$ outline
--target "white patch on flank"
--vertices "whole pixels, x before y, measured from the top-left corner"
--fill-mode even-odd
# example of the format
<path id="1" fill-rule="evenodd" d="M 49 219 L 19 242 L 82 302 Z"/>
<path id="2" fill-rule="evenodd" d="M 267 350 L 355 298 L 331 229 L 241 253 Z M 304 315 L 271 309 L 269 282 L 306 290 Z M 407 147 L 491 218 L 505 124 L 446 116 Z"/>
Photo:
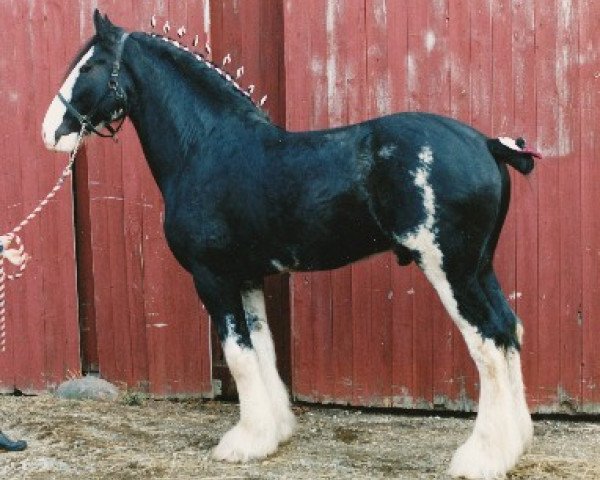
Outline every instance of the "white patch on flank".
<path id="1" fill-rule="evenodd" d="M 251 329 L 251 340 L 257 355 L 260 368 L 260 373 L 271 401 L 272 410 L 274 414 L 277 426 L 277 437 L 279 442 L 284 442 L 290 438 L 294 430 L 296 422 L 290 406 L 289 396 L 285 386 L 278 373 L 276 365 L 276 356 L 273 342 L 267 321 L 263 290 L 252 290 L 242 295 L 244 309 L 247 314 L 255 316 L 260 324 L 260 328 Z"/>
<path id="2" fill-rule="evenodd" d="M 385 158 L 388 159 L 392 157 L 397 148 L 397 146 L 393 144 L 389 144 L 381 147 L 379 151 L 378 150 L 378 154 L 381 158 Z"/>
<path id="3" fill-rule="evenodd" d="M 415 184 L 421 189 L 426 216 L 425 221 L 414 231 L 402 236 L 396 236 L 396 241 L 410 249 L 419 252 L 421 268 L 436 290 L 447 311 L 461 332 L 478 369 L 480 377 L 480 395 L 478 413 L 473 432 L 467 441 L 458 449 L 453 458 L 449 470 L 450 475 L 457 477 L 492 479 L 503 476 L 517 461 L 524 448 L 525 428 L 521 428 L 517 422 L 524 423 L 524 415 L 518 415 L 513 411 L 518 402 L 513 397 L 519 386 L 511 386 L 506 355 L 492 340 L 483 338 L 478 332 L 461 314 L 451 286 L 443 269 L 443 255 L 436 238 L 435 218 L 436 208 L 434 191 L 429 182 L 430 169 L 433 162 L 433 155 L 431 149 L 425 145 L 419 155 L 421 164 L 415 173 Z M 519 380 L 513 372 L 515 383 Z"/>
<path id="4" fill-rule="evenodd" d="M 435 46 L 436 42 L 436 38 L 435 33 L 431 30 L 429 30 L 425 35 L 425 46 L 428 53 L 432 52 Z"/>
<path id="5" fill-rule="evenodd" d="M 239 345 L 237 336 L 231 330 L 229 335 L 223 344 L 223 349 L 228 366 L 236 383 L 240 404 L 240 419 L 237 425 L 225 434 L 212 452 L 215 459 L 231 462 L 245 462 L 250 460 L 263 458 L 276 451 L 278 445 L 277 428 L 272 408 L 272 404 L 262 379 L 257 352 L 252 349 Z"/>
<path id="6" fill-rule="evenodd" d="M 63 122 L 66 111 L 66 107 L 56 95 L 51 104 L 45 116 L 42 127 L 42 136 L 45 146 L 49 149 L 64 152 L 70 152 L 75 148 L 79 132 L 74 132 L 60 137 L 57 142 L 55 138 L 56 132 Z M 94 52 L 94 47 L 91 47 L 83 56 L 67 77 L 59 91 L 67 101 L 71 101 L 72 97 L 73 89 L 80 74 L 81 67 L 87 62 Z"/>

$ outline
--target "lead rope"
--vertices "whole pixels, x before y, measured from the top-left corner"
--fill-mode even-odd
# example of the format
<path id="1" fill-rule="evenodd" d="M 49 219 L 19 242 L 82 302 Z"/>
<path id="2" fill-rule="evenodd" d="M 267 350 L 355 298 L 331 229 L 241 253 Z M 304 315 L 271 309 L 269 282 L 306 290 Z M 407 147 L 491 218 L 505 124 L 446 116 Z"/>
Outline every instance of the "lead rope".
<path id="1" fill-rule="evenodd" d="M 12 281 L 22 277 L 29 261 L 30 257 L 25 251 L 24 245 L 18 234 L 27 224 L 35 218 L 63 186 L 65 181 L 72 173 L 72 167 L 74 163 L 77 152 L 81 144 L 86 129 L 83 125 L 78 136 L 77 143 L 74 149 L 69 156 L 69 160 L 51 191 L 41 200 L 33 211 L 13 229 L 0 237 L 0 353 L 6 352 L 6 315 L 5 282 L 7 279 Z M 4 260 L 6 259 L 17 268 L 16 272 L 11 274 L 6 273 L 4 267 Z M 12 249 L 10 244 L 14 244 Z"/>

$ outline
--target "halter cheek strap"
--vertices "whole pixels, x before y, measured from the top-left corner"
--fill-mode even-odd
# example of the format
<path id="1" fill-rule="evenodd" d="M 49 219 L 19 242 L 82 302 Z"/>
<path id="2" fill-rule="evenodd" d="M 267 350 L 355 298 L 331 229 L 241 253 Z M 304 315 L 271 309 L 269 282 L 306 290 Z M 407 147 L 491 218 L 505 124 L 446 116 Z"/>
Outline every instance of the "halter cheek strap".
<path id="1" fill-rule="evenodd" d="M 100 101 L 90 114 L 86 115 L 81 114 L 59 91 L 57 95 L 66 108 L 78 121 L 84 127 L 87 132 L 92 132 L 101 137 L 108 138 L 116 138 L 116 134 L 120 131 L 124 123 L 126 115 L 126 93 L 119 83 L 119 79 L 121 64 L 125 41 L 130 33 L 124 32 L 119 41 L 115 59 L 108 83 L 108 87 L 124 110 L 124 115 L 115 129 L 109 123 L 104 127 L 111 133 L 107 134 L 101 132 L 92 124 L 91 119 L 99 108 Z"/>

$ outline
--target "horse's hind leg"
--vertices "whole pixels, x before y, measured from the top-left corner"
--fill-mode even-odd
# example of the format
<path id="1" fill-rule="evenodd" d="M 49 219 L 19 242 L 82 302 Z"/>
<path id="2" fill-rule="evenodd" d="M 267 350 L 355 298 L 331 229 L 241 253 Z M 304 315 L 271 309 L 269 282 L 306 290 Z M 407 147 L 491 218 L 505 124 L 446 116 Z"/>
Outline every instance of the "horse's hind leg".
<path id="1" fill-rule="evenodd" d="M 487 243 L 481 264 L 479 275 L 480 284 L 490 304 L 511 335 L 516 336 L 517 340 L 516 345 L 508 347 L 507 352 L 508 370 L 514 403 L 515 415 L 521 435 L 524 449 L 530 445 L 533 437 L 533 426 L 526 402 L 521 367 L 520 349 L 523 335 L 523 326 L 508 303 L 493 269 L 493 259 L 503 225 L 508 211 L 510 199 L 510 178 L 506 166 L 502 164 L 499 168 L 501 179 L 501 193 L 498 213 L 493 230 Z"/>
<path id="2" fill-rule="evenodd" d="M 480 395 L 478 413 L 472 435 L 455 453 L 448 472 L 457 477 L 492 479 L 503 475 L 514 466 L 523 450 L 523 442 L 514 413 L 514 405 L 507 358 L 508 349 L 517 345 L 516 336 L 497 314 L 487 298 L 477 278 L 478 255 L 445 256 L 433 230 L 421 227 L 413 233 L 396 238 L 397 242 L 413 252 L 419 265 L 436 290 L 447 311 L 461 332 L 479 372 L 480 382 Z M 455 232 L 449 238 L 459 238 L 460 234 Z M 453 252 L 470 250 L 465 247 Z"/>
<path id="3" fill-rule="evenodd" d="M 485 293 L 490 303 L 498 315 L 502 318 L 504 323 L 513 331 L 517 339 L 517 345 L 509 347 L 507 351 L 508 371 L 512 392 L 515 412 L 523 443 L 524 449 L 528 448 L 531 443 L 533 436 L 533 427 L 526 401 L 521 366 L 520 348 L 522 343 L 523 329 L 521 322 L 515 314 L 508 303 L 502 291 L 496 276 L 491 266 L 480 277 L 480 282 Z"/>
<path id="4" fill-rule="evenodd" d="M 288 440 L 292 435 L 295 425 L 295 418 L 291 409 L 288 392 L 277 371 L 275 350 L 266 315 L 264 295 L 262 288 L 257 288 L 243 292 L 242 297 L 248 328 L 253 346 L 257 354 L 262 379 L 267 389 L 277 425 L 278 440 L 282 442 Z"/>

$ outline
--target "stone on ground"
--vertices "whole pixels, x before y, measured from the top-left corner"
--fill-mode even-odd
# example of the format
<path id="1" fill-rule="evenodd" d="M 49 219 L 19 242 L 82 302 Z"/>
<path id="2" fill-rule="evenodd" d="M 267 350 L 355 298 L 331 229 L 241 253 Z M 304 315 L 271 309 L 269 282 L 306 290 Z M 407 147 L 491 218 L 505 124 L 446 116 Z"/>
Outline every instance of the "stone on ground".
<path id="1" fill-rule="evenodd" d="M 87 400 L 96 400 L 113 401 L 117 399 L 119 394 L 118 388 L 103 379 L 91 376 L 85 376 L 85 377 L 73 379 L 62 383 L 57 389 L 55 393 L 58 397 L 66 399 Z"/>

